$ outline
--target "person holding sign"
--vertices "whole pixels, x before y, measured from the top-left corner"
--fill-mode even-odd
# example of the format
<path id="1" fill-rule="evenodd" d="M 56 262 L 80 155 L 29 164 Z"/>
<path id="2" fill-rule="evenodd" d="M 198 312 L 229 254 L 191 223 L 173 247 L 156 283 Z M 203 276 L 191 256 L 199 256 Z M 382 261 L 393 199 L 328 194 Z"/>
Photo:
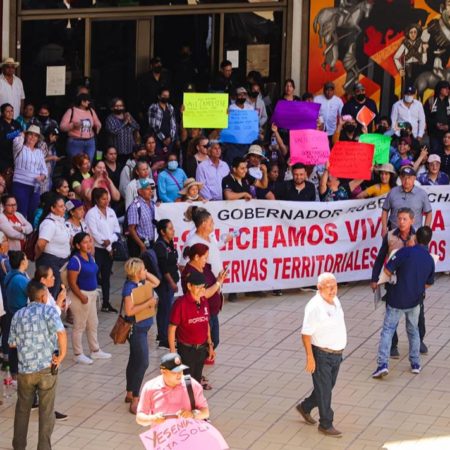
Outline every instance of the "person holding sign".
<path id="1" fill-rule="evenodd" d="M 140 389 L 144 376 L 149 364 L 148 332 L 153 323 L 153 316 L 155 313 L 156 299 L 153 297 L 151 288 L 149 291 L 150 297 L 141 299 L 144 301 L 138 303 L 138 298 L 134 296 L 136 288 L 147 283 L 153 288 L 157 287 L 160 282 L 156 277 L 146 271 L 143 260 L 136 258 L 130 258 L 125 264 L 124 268 L 127 277 L 122 290 L 122 305 L 125 310 L 125 315 L 127 320 L 133 323 L 129 338 L 130 351 L 129 358 L 126 370 L 126 387 L 127 393 L 125 398 L 125 402 L 130 404 L 129 412 L 135 415 L 138 407 Z"/>
<path id="2" fill-rule="evenodd" d="M 322 177 L 320 178 L 319 191 L 320 200 L 323 202 L 343 200 L 347 200 L 351 198 L 351 194 L 364 180 L 352 180 L 348 182 L 346 180 L 345 182 L 334 176 L 329 173 L 329 162 L 327 162 Z"/>
<path id="3" fill-rule="evenodd" d="M 161 374 L 146 383 L 143 388 L 137 410 L 136 421 L 139 425 L 146 426 L 154 426 L 163 422 L 169 418 L 190 418 L 202 420 L 209 418 L 209 410 L 207 401 L 204 396 L 202 387 L 195 379 L 191 379 L 191 384 L 194 398 L 195 410 L 191 406 L 190 397 L 185 377 L 183 377 L 183 370 L 190 368 L 186 365 L 182 364 L 182 360 L 179 354 L 175 353 L 168 353 L 161 358 L 160 367 Z"/>

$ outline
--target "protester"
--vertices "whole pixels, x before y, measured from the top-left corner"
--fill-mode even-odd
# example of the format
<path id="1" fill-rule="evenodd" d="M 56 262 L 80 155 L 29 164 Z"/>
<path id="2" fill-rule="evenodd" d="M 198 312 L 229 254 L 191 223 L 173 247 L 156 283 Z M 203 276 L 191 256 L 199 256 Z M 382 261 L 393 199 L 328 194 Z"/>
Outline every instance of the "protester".
<path id="1" fill-rule="evenodd" d="M 29 305 L 18 312 L 12 320 L 9 341 L 9 345 L 17 349 L 19 362 L 18 393 L 14 421 L 13 449 L 26 449 L 29 419 L 33 400 L 36 393 L 39 397 L 39 430 L 38 449 L 51 449 L 51 438 L 55 420 L 54 405 L 56 393 L 57 375 L 52 367 L 58 368 L 66 356 L 67 346 L 67 339 L 64 327 L 55 308 L 47 304 L 48 291 L 42 283 L 32 280 L 27 287 L 27 295 L 30 301 Z M 55 355 L 55 338 L 57 339 L 58 353 Z"/>
<path id="2" fill-rule="evenodd" d="M 112 312 L 117 313 L 117 309 L 110 304 L 110 281 L 113 263 L 112 250 L 112 245 L 118 240 L 120 233 L 120 226 L 115 211 L 108 207 L 109 201 L 109 194 L 104 188 L 94 188 L 92 194 L 93 207 L 86 213 L 86 223 L 89 229 L 94 242 L 95 250 L 95 260 L 99 269 L 99 281 L 102 291 L 102 312 Z"/>
<path id="3" fill-rule="evenodd" d="M 168 157 L 167 169 L 160 172 L 158 179 L 158 196 L 161 201 L 165 203 L 175 202 L 180 195 L 179 192 L 182 188 L 187 177 L 186 173 L 179 167 L 177 155 L 171 152 Z"/>
<path id="4" fill-rule="evenodd" d="M 176 202 L 194 202 L 199 201 L 206 202 L 207 200 L 199 193 L 203 186 L 201 182 L 196 181 L 195 178 L 189 178 L 185 180 L 183 189 L 179 190 L 180 197 L 176 199 Z"/>
<path id="5" fill-rule="evenodd" d="M 11 105 L 14 111 L 14 118 L 18 117 L 21 113 L 24 105 L 25 94 L 22 81 L 19 77 L 15 75 L 19 63 L 11 57 L 6 57 L 0 65 L 2 73 L 0 76 L 0 105 L 9 104 Z"/>
<path id="6" fill-rule="evenodd" d="M 410 163 L 414 160 L 411 148 L 410 139 L 406 137 L 401 137 L 398 141 L 397 147 L 392 150 L 390 157 L 390 162 L 394 167 L 396 171 L 399 171 L 405 162 Z"/>
<path id="7" fill-rule="evenodd" d="M 318 293 L 306 304 L 301 334 L 303 343 L 306 353 L 306 372 L 312 374 L 314 389 L 310 396 L 297 405 L 297 409 L 307 424 L 313 425 L 317 422 L 311 415 L 312 408 L 319 407 L 319 422 L 318 431 L 328 436 L 338 437 L 343 434 L 333 426 L 334 418 L 334 413 L 331 407 L 332 393 L 343 357 L 342 356 L 347 343 L 347 336 L 343 310 L 337 295 L 337 281 L 332 273 L 322 273 L 318 278 Z"/>
<path id="8" fill-rule="evenodd" d="M 124 164 L 126 160 L 122 163 L 118 162 L 118 152 L 115 146 L 108 146 L 105 150 L 103 159 L 107 173 L 109 178 L 113 183 L 116 189 L 119 190 L 120 186 L 120 175 Z"/>
<path id="9" fill-rule="evenodd" d="M 403 247 L 389 260 L 384 269 L 386 275 L 396 274 L 396 284 L 387 283 L 387 306 L 380 338 L 377 360 L 377 368 L 372 374 L 372 378 L 381 378 L 389 373 L 389 357 L 392 338 L 401 316 L 405 314 L 407 332 L 409 343 L 409 359 L 412 373 L 417 374 L 421 372 L 420 355 L 420 340 L 418 324 L 420 309 L 420 304 L 425 294 L 425 289 L 434 284 L 435 264 L 427 249 L 432 237 L 431 227 L 425 226 L 419 228 L 416 233 L 417 245 Z"/>
<path id="10" fill-rule="evenodd" d="M 42 150 L 45 160 L 47 168 L 48 176 L 44 181 L 42 185 L 41 191 L 46 192 L 51 190 L 53 183 L 53 179 L 57 163 L 61 161 L 66 156 L 58 156 L 57 151 L 57 144 L 59 137 L 59 130 L 56 128 L 47 130 L 44 134 L 44 142 L 42 142 Z"/>
<path id="11" fill-rule="evenodd" d="M 125 264 L 125 272 L 127 277 L 122 290 L 122 300 L 126 318 L 133 325 L 129 335 L 130 353 L 126 371 L 126 386 L 127 393 L 125 398 L 125 402 L 130 404 L 129 410 L 131 414 L 136 414 L 139 401 L 140 388 L 149 363 L 148 332 L 153 323 L 153 317 L 149 317 L 141 320 L 137 320 L 136 315 L 145 311 L 156 307 L 156 300 L 153 296 L 144 302 L 138 305 L 134 304 L 132 297 L 132 290 L 145 283 L 150 283 L 151 288 L 156 288 L 159 284 L 159 280 L 153 275 L 146 271 L 143 261 L 138 258 L 130 258 Z"/>
<path id="12" fill-rule="evenodd" d="M 291 170 L 293 175 L 293 181 L 285 181 L 282 186 L 277 198 L 282 200 L 291 201 L 316 201 L 316 191 L 312 182 L 306 180 L 308 177 L 305 164 L 297 163 L 292 166 Z"/>
<path id="13" fill-rule="evenodd" d="M 419 175 L 418 180 L 421 185 L 447 185 L 450 183 L 449 176 L 445 173 L 440 171 L 441 163 L 441 157 L 436 154 L 431 154 L 427 160 L 427 172 L 423 173 Z"/>
<path id="14" fill-rule="evenodd" d="M 8 340 L 11 317 L 7 312 L 7 302 L 6 287 L 4 282 L 7 274 L 11 269 L 8 256 L 8 241 L 4 233 L 0 231 L 0 287 L 1 291 L 0 308 L 0 325 L 1 335 L 0 358 L 2 362 L 0 370 L 6 370 L 6 366 L 8 365 L 9 355 L 9 349 Z"/>
<path id="15" fill-rule="evenodd" d="M 183 163 L 183 167 L 188 178 L 195 178 L 197 169 L 200 164 L 205 161 L 209 159 L 208 153 L 209 143 L 208 139 L 204 136 L 200 136 L 200 137 L 193 139 L 190 143 L 188 147 L 186 158 Z"/>
<path id="16" fill-rule="evenodd" d="M 51 118 L 50 109 L 49 105 L 45 104 L 41 104 L 38 110 L 38 114 L 36 118 L 36 124 L 41 130 L 41 134 L 46 135 L 50 129 L 51 130 L 59 129 L 58 122 Z"/>
<path id="17" fill-rule="evenodd" d="M 192 271 L 186 278 L 187 293 L 176 300 L 173 305 L 170 316 L 170 322 L 168 330 L 168 339 L 171 353 L 175 353 L 175 339 L 177 344 L 177 349 L 183 361 L 189 364 L 189 372 L 194 379 L 201 382 L 203 368 L 205 360 L 208 356 L 213 361 L 215 357 L 215 353 L 211 336 L 209 323 L 210 313 L 208 301 L 204 296 L 206 281 L 205 277 L 202 272 Z"/>
<path id="18" fill-rule="evenodd" d="M 296 87 L 294 81 L 291 79 L 286 79 L 284 83 L 283 90 L 283 99 L 289 101 L 300 101 L 300 99 L 296 94 L 295 96 L 295 91 Z"/>
<path id="19" fill-rule="evenodd" d="M 21 125 L 22 131 L 26 131 L 30 126 L 34 124 L 38 125 L 37 120 L 34 116 L 35 110 L 34 105 L 32 102 L 26 101 L 28 102 L 25 102 L 22 110 L 23 112 L 16 118 L 17 122 Z"/>
<path id="20" fill-rule="evenodd" d="M 145 180 L 152 188 L 153 192 L 155 187 L 155 183 L 151 176 L 150 166 L 147 161 L 142 159 L 137 161 L 133 171 L 132 179 L 130 181 L 128 185 L 125 189 L 124 200 L 125 198 L 125 209 L 127 210 L 132 203 L 138 196 L 138 191 L 140 188 L 140 184 L 141 180 Z"/>
<path id="21" fill-rule="evenodd" d="M 112 355 L 101 350 L 98 342 L 97 331 L 98 324 L 97 307 L 98 286 L 97 281 L 98 266 L 90 253 L 92 245 L 90 236 L 86 233 L 81 232 L 75 235 L 73 239 L 73 251 L 67 265 L 67 273 L 70 291 L 69 296 L 70 307 L 73 315 L 72 343 L 75 363 L 88 364 L 92 364 L 94 359 L 110 359 Z M 83 351 L 82 336 L 85 330 L 90 351 L 90 356 L 86 356 Z"/>
<path id="22" fill-rule="evenodd" d="M 153 247 L 156 254 L 158 266 L 161 276 L 161 284 L 155 289 L 159 299 L 157 314 L 157 322 L 159 347 L 169 348 L 168 337 L 168 329 L 170 313 L 174 298 L 174 296 L 178 291 L 179 272 L 177 263 L 178 259 L 178 253 L 174 243 L 175 230 L 172 222 L 166 218 L 156 222 L 158 237 Z"/>
<path id="23" fill-rule="evenodd" d="M 81 198 L 81 186 L 83 181 L 91 177 L 91 163 L 88 155 L 84 153 L 81 153 L 74 156 L 72 160 L 73 172 L 70 178 L 70 188 L 74 191 L 78 198 Z"/>
<path id="24" fill-rule="evenodd" d="M 337 124 L 341 115 L 342 109 L 344 105 L 340 97 L 335 95 L 335 86 L 333 82 L 326 82 L 323 87 L 323 94 L 314 97 L 314 102 L 321 105 L 319 116 L 323 118 L 324 124 L 324 130 L 327 134 L 329 139 L 330 145 L 332 144 L 332 139 L 337 127 Z"/>
<path id="25" fill-rule="evenodd" d="M 370 110 L 370 112 L 374 115 L 373 119 L 370 124 L 366 124 L 369 131 L 372 129 L 372 124 L 375 123 L 376 119 L 378 115 L 378 110 L 375 101 L 370 98 L 366 96 L 366 90 L 364 85 L 360 82 L 356 82 L 353 87 L 353 95 L 349 101 L 345 103 L 342 109 L 342 116 L 351 115 L 357 121 L 358 114 L 364 107 Z M 357 131 L 360 132 L 362 131 L 363 127 L 360 122 L 357 122 Z"/>
<path id="26" fill-rule="evenodd" d="M 341 180 L 329 173 L 329 162 L 327 161 L 324 171 L 320 179 L 319 189 L 319 193 L 321 201 L 326 202 L 331 201 L 346 200 L 350 198 L 353 191 L 357 187 L 361 184 L 363 180 L 352 180 L 348 182 Z"/>
<path id="27" fill-rule="evenodd" d="M 66 209 L 68 213 L 68 219 L 64 222 L 69 231 L 72 240 L 76 234 L 82 232 L 89 233 L 87 225 L 84 219 L 85 215 L 85 208 L 83 202 L 77 199 L 73 199 L 66 202 Z"/>
<path id="28" fill-rule="evenodd" d="M 169 353 L 162 356 L 160 364 L 160 375 L 149 381 L 143 387 L 137 411 L 136 421 L 139 425 L 146 426 L 155 426 L 165 421 L 167 415 L 175 415 L 179 418 L 190 418 L 198 420 L 205 420 L 209 418 L 209 411 L 207 402 L 203 394 L 203 390 L 199 382 L 194 379 L 190 381 L 193 393 L 195 409 L 192 410 L 189 391 L 186 385 L 186 380 L 183 376 L 183 371 L 190 368 L 183 364 L 180 355 L 176 353 Z"/>
<path id="29" fill-rule="evenodd" d="M 391 163 L 386 163 L 375 167 L 376 176 L 375 183 L 367 188 L 357 195 L 358 199 L 368 198 L 381 196 L 389 193 L 392 188 L 396 186 L 396 172 L 393 167 Z"/>
<path id="30" fill-rule="evenodd" d="M 130 182 L 133 178 L 133 172 L 137 163 L 137 161 L 145 159 L 146 155 L 146 150 L 145 146 L 141 145 L 136 145 L 133 150 L 131 157 L 127 161 L 121 172 L 120 177 L 119 190 L 123 198 L 126 194 L 126 189 Z"/>
<path id="31" fill-rule="evenodd" d="M 3 206 L 3 211 L 0 215 L 0 229 L 6 236 L 8 240 L 10 250 L 23 250 L 27 236 L 32 232 L 33 228 L 31 224 L 21 213 L 17 211 L 17 201 L 14 196 L 6 194 L 0 198 Z"/>

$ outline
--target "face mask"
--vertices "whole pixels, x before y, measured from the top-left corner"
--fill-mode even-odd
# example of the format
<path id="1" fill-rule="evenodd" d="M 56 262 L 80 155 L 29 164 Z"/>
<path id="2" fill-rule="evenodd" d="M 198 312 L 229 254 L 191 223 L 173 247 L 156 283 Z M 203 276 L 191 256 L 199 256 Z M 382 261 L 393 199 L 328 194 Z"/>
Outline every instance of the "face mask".
<path id="1" fill-rule="evenodd" d="M 387 128 L 385 126 L 381 125 L 380 124 L 377 128 L 377 132 L 381 134 L 384 134 L 387 130 Z"/>
<path id="2" fill-rule="evenodd" d="M 414 99 L 414 96 L 410 95 L 405 95 L 404 97 L 404 101 L 407 103 L 412 103 Z"/>
<path id="3" fill-rule="evenodd" d="M 126 110 L 123 108 L 114 108 L 114 113 L 119 114 L 123 113 Z"/>
<path id="4" fill-rule="evenodd" d="M 168 169 L 172 171 L 176 170 L 178 167 L 178 161 L 174 160 L 168 162 Z"/>
<path id="5" fill-rule="evenodd" d="M 160 97 L 160 102 L 163 103 L 167 103 L 169 102 L 169 98 L 167 97 Z"/>
<path id="6" fill-rule="evenodd" d="M 162 69 L 162 66 L 156 66 L 154 67 L 153 68 L 153 72 L 156 73 L 161 73 Z"/>
<path id="7" fill-rule="evenodd" d="M 251 98 L 257 98 L 259 96 L 259 92 L 250 92 L 250 94 L 249 94 Z"/>
<path id="8" fill-rule="evenodd" d="M 244 98 L 237 98 L 236 100 L 236 104 L 241 105 L 243 105 L 245 103 L 246 99 Z"/>
<path id="9" fill-rule="evenodd" d="M 355 97 L 358 101 L 362 102 L 366 97 L 365 94 L 361 94 L 363 93 L 356 95 Z"/>
<path id="10" fill-rule="evenodd" d="M 49 116 L 45 116 L 39 115 L 38 117 L 39 121 L 44 122 L 49 118 Z"/>
<path id="11" fill-rule="evenodd" d="M 356 126 L 352 124 L 348 124 L 343 127 L 343 128 L 346 132 L 350 132 L 350 133 L 354 131 L 355 131 L 356 127 Z"/>

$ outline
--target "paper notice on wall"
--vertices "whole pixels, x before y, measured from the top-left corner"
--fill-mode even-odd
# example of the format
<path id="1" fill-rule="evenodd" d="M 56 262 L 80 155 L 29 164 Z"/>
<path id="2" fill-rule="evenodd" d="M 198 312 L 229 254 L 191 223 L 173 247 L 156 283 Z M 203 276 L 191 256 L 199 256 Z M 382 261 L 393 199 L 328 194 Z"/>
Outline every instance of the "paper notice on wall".
<path id="1" fill-rule="evenodd" d="M 226 53 L 226 59 L 232 63 L 232 68 L 239 68 L 239 50 L 228 50 Z"/>
<path id="2" fill-rule="evenodd" d="M 47 66 L 46 81 L 46 96 L 56 96 L 65 95 L 66 81 L 66 66 Z"/>
<path id="3" fill-rule="evenodd" d="M 270 54 L 270 44 L 259 44 L 257 45 L 247 45 L 247 68 L 246 72 L 255 71 L 260 72 L 262 76 L 267 77 L 269 76 Z"/>

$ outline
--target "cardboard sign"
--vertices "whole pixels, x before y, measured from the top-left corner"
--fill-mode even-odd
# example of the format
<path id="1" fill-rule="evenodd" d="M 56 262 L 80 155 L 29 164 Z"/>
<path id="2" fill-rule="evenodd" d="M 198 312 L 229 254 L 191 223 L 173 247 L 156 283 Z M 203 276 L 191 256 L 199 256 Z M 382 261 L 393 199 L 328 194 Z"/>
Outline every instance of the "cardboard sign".
<path id="1" fill-rule="evenodd" d="M 153 295 L 153 289 L 147 281 L 146 283 L 137 287 L 132 290 L 131 294 L 131 298 L 134 305 L 139 305 L 148 301 Z M 148 318 L 153 317 L 156 313 L 156 301 L 155 304 L 152 308 L 148 308 L 136 314 L 135 317 L 136 322 L 140 322 Z"/>
<path id="2" fill-rule="evenodd" d="M 391 137 L 375 133 L 363 134 L 359 137 L 359 142 L 364 143 L 373 144 L 375 147 L 374 157 L 373 160 L 373 164 L 382 164 L 389 163 L 390 147 L 391 141 Z"/>
<path id="3" fill-rule="evenodd" d="M 225 143 L 246 144 L 250 144 L 256 140 L 257 140 L 259 131 L 259 120 L 257 110 L 230 110 L 228 120 L 228 128 L 222 130 L 220 136 L 220 141 Z"/>
<path id="4" fill-rule="evenodd" d="M 373 121 L 376 116 L 374 112 L 364 105 L 359 111 L 356 117 L 356 120 L 362 125 L 368 127 L 372 121 Z"/>
<path id="5" fill-rule="evenodd" d="M 167 419 L 161 424 L 151 428 L 144 433 L 140 434 L 140 438 L 146 450 L 166 450 L 170 449 L 185 450 L 197 450 L 201 449 L 216 450 L 226 450 L 230 448 L 219 431 L 209 423 L 202 420 L 186 419 Z M 165 413 L 171 413 L 174 411 L 162 411 Z"/>
<path id="6" fill-rule="evenodd" d="M 299 162 L 310 165 L 323 164 L 328 160 L 330 153 L 329 142 L 327 134 L 325 132 L 316 130 L 290 130 L 290 155 L 291 165 Z"/>
<path id="7" fill-rule="evenodd" d="M 329 172 L 336 177 L 350 179 L 356 179 L 371 180 L 371 171 L 375 146 L 372 144 L 368 144 L 356 142 L 338 141 L 334 146 L 331 152 L 329 160 L 330 164 Z"/>
<path id="8" fill-rule="evenodd" d="M 291 130 L 316 129 L 317 127 L 317 121 L 321 105 L 319 103 L 281 100 L 277 102 L 274 113 L 271 120 L 274 123 L 279 127 Z"/>
<path id="9" fill-rule="evenodd" d="M 207 128 L 218 129 L 227 128 L 228 124 L 228 116 L 227 112 L 228 106 L 228 94 L 220 93 L 184 93 L 184 97 L 183 102 L 184 106 L 183 119 L 183 126 L 186 128 Z"/>

